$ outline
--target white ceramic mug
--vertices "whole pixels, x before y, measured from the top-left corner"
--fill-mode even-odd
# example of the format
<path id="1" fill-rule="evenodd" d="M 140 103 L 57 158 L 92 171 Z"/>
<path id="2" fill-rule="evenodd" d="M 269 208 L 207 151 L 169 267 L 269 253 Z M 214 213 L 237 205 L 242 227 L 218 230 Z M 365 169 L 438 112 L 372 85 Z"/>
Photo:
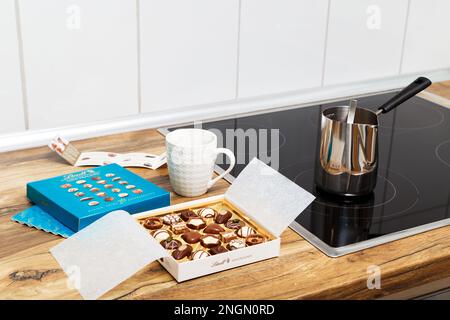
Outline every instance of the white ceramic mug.
<path id="1" fill-rule="evenodd" d="M 180 195 L 188 197 L 195 197 L 203 194 L 219 180 L 232 170 L 236 162 L 234 154 L 231 150 L 223 148 L 217 148 L 217 136 L 213 133 L 207 130 L 193 128 L 191 129 L 178 129 L 167 134 L 166 139 L 167 163 L 169 172 L 170 182 L 175 192 Z M 230 165 L 227 170 L 217 177 L 212 179 L 215 164 L 217 156 L 223 152 L 230 160 Z"/>

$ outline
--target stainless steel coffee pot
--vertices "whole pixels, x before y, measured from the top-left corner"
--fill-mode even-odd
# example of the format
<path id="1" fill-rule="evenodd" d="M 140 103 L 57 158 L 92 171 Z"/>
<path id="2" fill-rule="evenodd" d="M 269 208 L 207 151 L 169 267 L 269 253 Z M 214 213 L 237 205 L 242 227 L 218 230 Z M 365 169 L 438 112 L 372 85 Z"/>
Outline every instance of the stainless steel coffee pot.
<path id="1" fill-rule="evenodd" d="M 352 106 L 342 106 L 330 108 L 323 111 L 321 117 L 321 136 L 318 160 L 315 170 L 315 184 L 321 189 L 327 192 L 344 196 L 361 196 L 372 192 L 376 185 L 377 177 L 378 153 L 378 116 L 383 113 L 387 113 L 396 107 L 431 85 L 431 81 L 424 77 L 419 77 L 413 82 L 385 103 L 375 112 L 368 109 L 356 107 L 356 101 L 353 101 Z"/>

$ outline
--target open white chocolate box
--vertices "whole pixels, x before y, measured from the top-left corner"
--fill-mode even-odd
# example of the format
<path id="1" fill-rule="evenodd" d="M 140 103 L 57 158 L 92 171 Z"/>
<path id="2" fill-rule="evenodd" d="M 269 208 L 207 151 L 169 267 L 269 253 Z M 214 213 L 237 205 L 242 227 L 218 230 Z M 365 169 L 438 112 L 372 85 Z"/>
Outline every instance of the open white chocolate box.
<path id="1" fill-rule="evenodd" d="M 199 215 L 199 211 L 203 208 L 212 208 L 217 212 L 221 209 L 225 209 L 232 213 L 231 219 L 238 219 L 242 221 L 249 227 L 264 238 L 264 242 L 229 251 L 226 242 L 222 240 L 220 245 L 228 249 L 228 251 L 208 256 L 202 259 L 194 260 L 188 257 L 177 260 L 170 254 L 175 250 L 167 250 L 167 256 L 158 260 L 165 269 L 179 282 L 278 256 L 280 252 L 280 235 L 299 214 L 314 200 L 313 196 L 276 171 L 255 158 L 247 166 L 236 179 L 225 194 L 187 202 L 141 213 L 132 216 L 142 224 L 150 217 L 163 217 L 168 214 L 178 214 L 182 211 L 188 209 Z M 190 244 L 193 248 L 192 252 L 199 250 L 209 252 L 208 248 L 203 247 L 200 243 Z M 187 245 L 181 238 L 181 234 L 177 235 L 172 232 L 172 237 Z M 214 218 L 204 219 L 207 225 L 214 223 Z M 234 231 L 225 227 L 225 223 L 220 225 L 227 231 Z M 156 230 L 166 229 L 170 231 L 170 227 L 165 226 Z M 155 230 L 147 230 L 152 235 Z M 195 230 L 205 236 L 201 230 Z M 159 245 L 155 240 L 155 244 Z"/>
<path id="2" fill-rule="evenodd" d="M 280 252 L 280 235 L 289 225 L 314 199 L 312 195 L 276 171 L 255 158 L 246 167 L 235 180 L 224 195 L 215 196 L 132 215 L 120 210 L 109 213 L 54 247 L 50 251 L 69 277 L 73 277 L 74 271 L 79 281 L 79 292 L 85 299 L 96 299 L 153 261 L 158 260 L 173 276 L 179 282 L 278 256 Z M 153 231 L 148 230 L 140 224 L 150 217 L 160 216 L 186 209 L 196 211 L 204 207 L 211 207 L 217 211 L 224 207 L 232 213 L 232 218 L 241 220 L 264 238 L 264 242 L 219 253 L 197 260 L 185 258 L 177 260 L 171 255 L 172 250 L 167 250 L 151 235 Z M 194 250 L 201 248 L 202 244 L 197 243 L 192 245 Z M 211 224 L 211 217 L 206 222 Z M 205 251 L 213 249 L 202 248 Z"/>

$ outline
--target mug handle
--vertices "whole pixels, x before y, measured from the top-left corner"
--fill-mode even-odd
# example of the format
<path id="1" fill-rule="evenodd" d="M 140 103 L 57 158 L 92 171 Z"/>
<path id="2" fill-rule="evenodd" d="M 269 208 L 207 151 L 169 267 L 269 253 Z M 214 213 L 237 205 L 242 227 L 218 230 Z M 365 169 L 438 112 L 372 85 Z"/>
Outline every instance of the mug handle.
<path id="1" fill-rule="evenodd" d="M 217 148 L 213 151 L 216 155 L 216 156 L 222 153 L 226 155 L 229 159 L 230 161 L 230 165 L 227 169 L 227 170 L 215 178 L 210 180 L 207 185 L 207 189 L 211 188 L 215 183 L 221 179 L 233 169 L 235 165 L 236 161 L 234 153 L 230 150 L 225 148 Z"/>

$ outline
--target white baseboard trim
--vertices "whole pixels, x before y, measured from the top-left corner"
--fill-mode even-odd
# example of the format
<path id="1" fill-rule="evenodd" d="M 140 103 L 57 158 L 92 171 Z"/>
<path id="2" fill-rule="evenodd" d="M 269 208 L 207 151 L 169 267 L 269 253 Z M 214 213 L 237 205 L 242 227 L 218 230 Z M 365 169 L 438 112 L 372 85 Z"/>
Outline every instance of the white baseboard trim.
<path id="1" fill-rule="evenodd" d="M 348 97 L 356 97 L 381 92 L 394 90 L 403 87 L 420 75 L 427 76 L 434 82 L 450 79 L 450 69 L 425 72 L 419 74 L 412 74 L 369 81 L 289 92 L 252 98 L 245 98 L 202 105 L 190 106 L 151 113 L 145 113 L 123 118 L 80 125 L 39 130 L 33 130 L 0 136 L 0 152 L 3 152 L 46 145 L 54 136 L 58 134 L 70 140 L 76 140 L 118 133 L 173 125 L 203 120 L 212 120 L 232 116 L 238 114 L 244 114 L 289 107 L 306 106 L 320 102 L 327 102 Z"/>

